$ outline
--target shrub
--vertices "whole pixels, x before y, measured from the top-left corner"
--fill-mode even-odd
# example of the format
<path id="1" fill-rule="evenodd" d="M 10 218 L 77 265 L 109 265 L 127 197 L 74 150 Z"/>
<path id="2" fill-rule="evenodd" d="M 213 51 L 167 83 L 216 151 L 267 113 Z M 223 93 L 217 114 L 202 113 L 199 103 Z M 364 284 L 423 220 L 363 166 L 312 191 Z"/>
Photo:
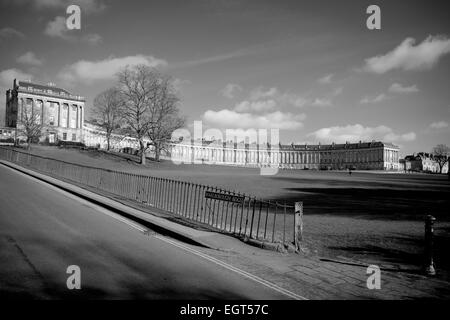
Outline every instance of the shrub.
<path id="1" fill-rule="evenodd" d="M 68 148 L 84 148 L 85 146 L 85 144 L 81 142 L 69 141 L 59 140 L 57 144 L 58 147 L 63 148 L 63 147 Z"/>

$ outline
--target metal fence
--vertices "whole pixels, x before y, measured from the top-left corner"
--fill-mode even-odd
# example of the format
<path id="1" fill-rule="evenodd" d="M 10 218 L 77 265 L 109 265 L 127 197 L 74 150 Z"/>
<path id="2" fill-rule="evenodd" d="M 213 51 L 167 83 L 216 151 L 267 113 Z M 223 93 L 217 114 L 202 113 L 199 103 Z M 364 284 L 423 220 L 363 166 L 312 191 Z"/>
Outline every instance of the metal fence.
<path id="1" fill-rule="evenodd" d="M 294 239 L 294 206 L 273 201 L 268 201 L 237 192 L 225 190 L 217 187 L 202 185 L 195 183 L 123 172 L 81 165 L 30 154 L 8 148 L 0 147 L 0 159 L 6 160 L 58 178 L 64 179 L 153 207 L 164 210 L 192 221 L 206 225 L 220 231 L 254 239 L 272 242 L 293 243 Z"/>

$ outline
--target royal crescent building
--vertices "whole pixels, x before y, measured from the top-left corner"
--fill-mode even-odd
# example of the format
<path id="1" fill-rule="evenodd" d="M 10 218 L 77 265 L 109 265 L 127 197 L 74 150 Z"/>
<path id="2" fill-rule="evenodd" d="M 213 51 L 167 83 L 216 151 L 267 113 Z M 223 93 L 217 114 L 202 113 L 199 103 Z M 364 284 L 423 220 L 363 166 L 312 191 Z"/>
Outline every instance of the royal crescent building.
<path id="1" fill-rule="evenodd" d="M 202 142 L 186 144 L 180 143 L 171 145 L 171 159 L 184 163 L 199 163 L 256 167 L 275 167 L 289 169 L 343 170 L 351 169 L 356 170 L 399 170 L 399 148 L 393 144 L 376 141 L 340 144 L 296 145 L 275 145 L 277 146 L 237 143 Z"/>
<path id="2" fill-rule="evenodd" d="M 43 85 L 26 81 L 18 81 L 14 80 L 12 89 L 6 91 L 6 114 L 5 121 L 6 127 L 20 128 L 25 109 L 37 115 L 32 118 L 41 123 L 42 131 L 41 142 L 55 143 L 59 140 L 79 142 L 83 142 L 83 132 L 84 114 L 85 98 L 81 96 L 72 94 L 65 89 L 59 88 L 52 84 Z"/>
<path id="3" fill-rule="evenodd" d="M 180 163 L 194 163 L 254 167 L 275 167 L 288 169 L 345 170 L 349 169 L 360 170 L 399 170 L 399 147 L 389 143 L 379 141 L 336 144 L 267 145 L 236 143 L 227 143 L 219 141 L 204 141 L 194 141 L 170 143 L 162 158 L 170 159 Z M 43 134 L 41 140 L 53 144 L 59 140 L 81 142 L 88 146 L 106 148 L 106 134 L 100 127 L 84 120 L 85 102 L 84 98 L 50 84 L 42 85 L 24 81 L 17 82 L 14 80 L 13 89 L 6 91 L 6 127 L 13 128 L 20 124 L 20 118 L 24 108 L 28 108 L 39 114 L 38 120 L 43 123 Z M 131 137 L 112 135 L 111 148 L 116 151 L 121 151 L 138 148 L 138 141 Z"/>

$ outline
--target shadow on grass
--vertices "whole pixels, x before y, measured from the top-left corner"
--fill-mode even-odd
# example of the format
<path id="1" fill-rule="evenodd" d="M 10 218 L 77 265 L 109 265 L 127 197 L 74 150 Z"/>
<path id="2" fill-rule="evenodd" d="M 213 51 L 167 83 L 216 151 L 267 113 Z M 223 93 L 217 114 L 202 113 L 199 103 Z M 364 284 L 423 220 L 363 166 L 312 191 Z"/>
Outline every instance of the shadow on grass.
<path id="1" fill-rule="evenodd" d="M 446 191 L 401 190 L 395 189 L 381 189 L 348 187 L 350 188 L 290 188 L 284 189 L 292 192 L 271 200 L 292 202 L 303 201 L 305 209 L 305 214 L 354 216 L 370 219 L 407 220 L 423 220 L 424 216 L 430 214 L 434 216 L 440 221 L 450 221 L 450 216 L 447 212 L 450 204 L 450 192 Z"/>
<path id="2" fill-rule="evenodd" d="M 334 258 L 343 257 L 368 264 L 378 264 L 385 265 L 384 269 L 391 271 L 398 271 L 412 273 L 422 274 L 424 265 L 426 262 L 424 251 L 425 244 L 423 238 L 399 235 L 400 236 L 384 237 L 380 242 L 361 239 L 356 240 L 354 245 L 344 242 L 338 245 L 327 244 L 323 249 L 323 253 L 327 256 Z M 450 238 L 447 230 L 437 229 L 434 237 L 433 256 L 436 269 L 442 278 L 450 279 L 450 258 L 448 254 L 448 249 L 450 245 Z M 340 243 L 338 240 L 334 243 Z"/>

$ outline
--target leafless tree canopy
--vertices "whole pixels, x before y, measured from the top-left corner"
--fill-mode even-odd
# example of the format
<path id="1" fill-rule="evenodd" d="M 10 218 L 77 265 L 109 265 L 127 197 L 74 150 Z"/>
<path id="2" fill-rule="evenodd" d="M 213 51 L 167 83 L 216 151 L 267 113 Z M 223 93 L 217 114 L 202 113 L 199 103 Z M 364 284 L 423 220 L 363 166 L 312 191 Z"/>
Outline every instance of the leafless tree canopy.
<path id="1" fill-rule="evenodd" d="M 141 158 L 141 163 L 145 165 L 145 152 L 148 147 L 143 138 L 149 138 L 155 149 L 155 154 L 158 161 L 159 159 L 159 153 L 174 130 L 184 125 L 184 120 L 179 117 L 177 104 L 179 100 L 175 93 L 171 79 L 152 68 L 145 65 L 135 65 L 137 66 L 127 67 L 118 73 L 119 88 L 124 102 L 123 107 L 123 117 L 126 125 L 132 134 L 139 142 Z"/>
<path id="2" fill-rule="evenodd" d="M 446 145 L 442 144 L 439 144 L 433 148 L 433 156 L 435 160 L 439 165 L 440 169 L 440 173 L 442 173 L 443 168 L 446 162 L 449 161 L 450 152 L 450 148 Z"/>
<path id="3" fill-rule="evenodd" d="M 179 116 L 179 110 L 177 106 L 179 100 L 176 95 L 170 78 L 166 77 L 160 80 L 160 84 L 158 87 L 158 92 L 155 97 L 155 101 L 150 106 L 151 124 L 147 133 L 148 138 L 150 139 L 155 151 L 155 160 L 159 161 L 161 150 L 165 149 L 167 141 L 170 141 L 171 137 L 173 131 L 182 127 L 185 125 L 185 119 Z"/>
<path id="4" fill-rule="evenodd" d="M 30 148 L 30 144 L 38 141 L 42 134 L 44 127 L 41 120 L 41 114 L 36 110 L 32 110 L 32 107 L 24 105 L 18 120 L 17 130 L 19 135 L 22 135 L 26 137 L 28 148 Z"/>
<path id="5" fill-rule="evenodd" d="M 116 88 L 110 88 L 96 96 L 94 103 L 93 114 L 97 124 L 105 130 L 106 134 L 107 146 L 107 150 L 110 150 L 111 137 L 113 133 L 119 133 L 123 116 L 123 102 L 122 97 L 120 91 Z"/>

